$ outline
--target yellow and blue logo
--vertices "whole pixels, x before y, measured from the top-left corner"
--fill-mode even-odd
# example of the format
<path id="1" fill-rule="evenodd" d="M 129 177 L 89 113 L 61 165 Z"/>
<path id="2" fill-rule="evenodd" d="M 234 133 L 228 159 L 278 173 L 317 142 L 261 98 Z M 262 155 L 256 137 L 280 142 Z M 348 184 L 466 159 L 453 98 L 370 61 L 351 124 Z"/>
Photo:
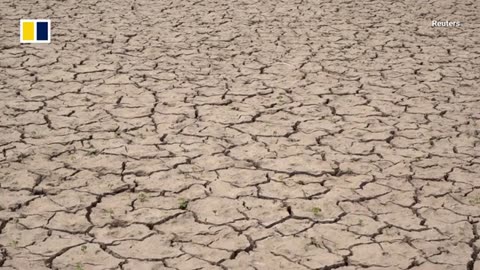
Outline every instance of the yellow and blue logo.
<path id="1" fill-rule="evenodd" d="M 50 29 L 50 20 L 43 19 L 33 20 L 28 19 L 23 20 L 23 18 L 20 22 L 20 43 L 50 43 L 51 32 Z"/>

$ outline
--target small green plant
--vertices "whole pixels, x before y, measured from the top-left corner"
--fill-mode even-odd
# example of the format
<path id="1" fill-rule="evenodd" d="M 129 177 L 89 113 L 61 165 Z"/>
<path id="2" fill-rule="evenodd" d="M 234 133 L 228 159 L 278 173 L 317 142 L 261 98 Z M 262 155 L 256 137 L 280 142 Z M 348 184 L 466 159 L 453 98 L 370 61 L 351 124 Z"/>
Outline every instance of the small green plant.
<path id="1" fill-rule="evenodd" d="M 476 205 L 480 204 L 480 196 L 475 197 L 469 199 L 470 204 L 472 204 Z"/>
<path id="2" fill-rule="evenodd" d="M 11 246 L 15 248 L 16 248 L 19 242 L 16 240 L 12 240 L 10 243 Z"/>
<path id="3" fill-rule="evenodd" d="M 111 215 L 115 214 L 114 213 L 113 209 L 109 208 L 110 209 L 104 209 L 105 212 Z"/>
<path id="4" fill-rule="evenodd" d="M 75 270 L 84 270 L 83 265 L 81 263 L 77 263 L 75 267 Z"/>
<path id="5" fill-rule="evenodd" d="M 320 216 L 322 210 L 318 207 L 313 207 L 312 209 L 312 213 L 316 216 Z"/>
<path id="6" fill-rule="evenodd" d="M 84 253 L 86 253 L 87 249 L 87 245 L 86 247 L 85 245 L 81 247 L 81 251 Z"/>
<path id="7" fill-rule="evenodd" d="M 145 202 L 147 200 L 147 196 L 143 193 L 140 193 L 138 199 L 139 197 L 139 201 L 141 202 Z"/>
<path id="8" fill-rule="evenodd" d="M 188 203 L 188 200 L 182 198 L 180 199 L 179 200 L 179 208 L 183 210 L 187 209 L 189 201 Z"/>

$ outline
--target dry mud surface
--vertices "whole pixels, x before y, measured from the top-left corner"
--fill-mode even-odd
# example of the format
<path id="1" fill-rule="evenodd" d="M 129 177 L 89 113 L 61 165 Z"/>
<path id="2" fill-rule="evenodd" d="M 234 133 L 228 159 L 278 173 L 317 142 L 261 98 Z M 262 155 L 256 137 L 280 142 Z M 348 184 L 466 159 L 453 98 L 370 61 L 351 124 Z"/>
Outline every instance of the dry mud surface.
<path id="1" fill-rule="evenodd" d="M 0 0 L 0 267 L 7 270 L 167 269 L 296 270 L 355 270 L 480 270 L 480 95 L 479 2 L 474 0 L 444 1 L 310 1 L 150 1 L 144 0 L 118 1 L 26 1 Z M 19 19 L 52 19 L 52 44 L 19 44 Z M 460 20 L 462 27 L 431 28 L 431 20 Z"/>

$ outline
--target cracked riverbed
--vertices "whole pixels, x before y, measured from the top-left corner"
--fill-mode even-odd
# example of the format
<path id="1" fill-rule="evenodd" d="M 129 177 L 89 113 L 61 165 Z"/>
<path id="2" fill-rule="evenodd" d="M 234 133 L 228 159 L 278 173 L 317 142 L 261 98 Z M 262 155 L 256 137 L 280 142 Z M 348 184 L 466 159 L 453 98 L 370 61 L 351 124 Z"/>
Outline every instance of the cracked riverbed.
<path id="1" fill-rule="evenodd" d="M 7 270 L 171 269 L 246 270 L 358 270 L 480 270 L 480 49 L 480 2 L 473 0 L 446 1 L 434 0 L 419 4 L 416 0 L 388 1 L 272 1 L 232 1 L 64 0 L 22 1 L 0 0 L 0 235 L 0 268 Z M 19 19 L 51 19 L 51 44 L 19 44 Z M 432 20 L 461 21 L 461 27 L 431 27 Z"/>

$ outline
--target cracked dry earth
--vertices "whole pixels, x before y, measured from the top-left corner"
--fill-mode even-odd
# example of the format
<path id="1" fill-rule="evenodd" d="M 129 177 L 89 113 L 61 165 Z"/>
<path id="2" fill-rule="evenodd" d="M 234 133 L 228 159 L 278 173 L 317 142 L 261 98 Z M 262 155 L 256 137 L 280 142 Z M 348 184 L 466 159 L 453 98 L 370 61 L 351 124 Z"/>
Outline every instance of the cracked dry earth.
<path id="1" fill-rule="evenodd" d="M 311 269 L 480 270 L 480 97 L 479 2 L 474 0 L 445 1 L 431 0 L 421 5 L 414 1 L 219 1 L 119 1 L 23 1 L 1 0 L 0 112 L 0 268 L 24 270 L 155 269 L 307 270 Z M 52 20 L 52 44 L 18 44 L 18 19 L 47 18 Z M 431 20 L 459 20 L 465 24 L 457 28 L 431 28 Z"/>

